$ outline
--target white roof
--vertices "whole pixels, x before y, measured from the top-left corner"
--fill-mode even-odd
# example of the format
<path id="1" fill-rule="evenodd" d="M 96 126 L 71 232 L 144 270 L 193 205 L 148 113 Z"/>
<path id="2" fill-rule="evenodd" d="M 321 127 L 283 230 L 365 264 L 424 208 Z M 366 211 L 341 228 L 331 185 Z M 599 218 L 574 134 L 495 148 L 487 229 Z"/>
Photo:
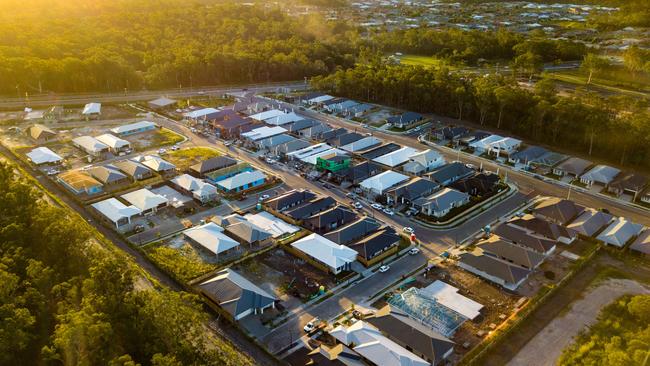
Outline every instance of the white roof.
<path id="1" fill-rule="evenodd" d="M 97 152 L 110 148 L 106 145 L 95 138 L 90 136 L 81 136 L 71 140 L 76 144 L 80 146 L 87 151 Z"/>
<path id="2" fill-rule="evenodd" d="M 201 109 L 189 112 L 183 114 L 183 116 L 192 119 L 197 119 L 205 116 L 209 114 L 218 112 L 220 110 L 213 108 L 205 108 Z"/>
<path id="3" fill-rule="evenodd" d="M 430 366 L 431 364 L 412 353 L 383 335 L 377 328 L 363 321 L 359 320 L 347 328 L 341 324 L 329 332 L 336 339 L 348 346 L 368 360 L 377 365 L 388 366 Z"/>
<path id="4" fill-rule="evenodd" d="M 196 193 L 200 196 L 203 196 L 213 194 L 217 192 L 217 188 L 212 185 L 194 177 L 188 174 L 183 174 L 172 179 L 171 182 L 176 184 L 182 188 L 186 190 L 191 192 Z"/>
<path id="5" fill-rule="evenodd" d="M 262 126 L 264 127 L 257 128 L 245 133 L 240 134 L 243 137 L 253 141 L 256 141 L 287 132 L 287 130 L 279 126 L 270 127 L 266 126 Z"/>
<path id="6" fill-rule="evenodd" d="M 322 95 L 308 100 L 309 103 L 319 103 L 327 101 L 334 99 L 334 97 L 329 95 Z"/>
<path id="7" fill-rule="evenodd" d="M 269 118 L 265 119 L 264 122 L 271 125 L 282 125 L 305 119 L 301 116 L 293 112 L 287 114 L 283 114 Z"/>
<path id="8" fill-rule="evenodd" d="M 133 158 L 132 160 L 139 162 L 157 172 L 169 170 L 177 168 L 171 163 L 170 163 L 156 155 L 148 155 L 146 156 L 141 156 Z"/>
<path id="9" fill-rule="evenodd" d="M 347 152 L 334 148 L 315 154 L 311 155 L 302 159 L 302 161 L 308 164 L 316 165 L 318 157 L 319 158 L 328 158 L 336 156 L 347 156 Z"/>
<path id="10" fill-rule="evenodd" d="M 125 125 L 114 128 L 113 127 L 110 131 L 117 134 L 120 134 L 133 131 L 136 130 L 153 126 L 157 126 L 158 125 L 154 123 L 149 121 L 142 121 L 134 123 Z"/>
<path id="11" fill-rule="evenodd" d="M 48 148 L 46 147 L 37 147 L 25 155 L 35 164 L 51 163 L 55 163 L 63 160 L 62 157 L 57 154 Z"/>
<path id="12" fill-rule="evenodd" d="M 618 217 L 604 230 L 597 236 L 597 239 L 607 244 L 623 247 L 630 239 L 638 235 L 643 229 L 643 225 L 631 222 L 622 217 Z"/>
<path id="13" fill-rule="evenodd" d="M 351 263 L 355 261 L 358 253 L 354 250 L 346 246 L 337 244 L 317 234 L 311 234 L 291 244 L 291 246 L 303 252 L 321 262 L 334 269 L 341 267 L 347 263 Z"/>
<path id="14" fill-rule="evenodd" d="M 493 143 L 489 144 L 494 147 L 495 146 L 499 147 L 503 149 L 507 149 L 511 147 L 519 146 L 520 145 L 522 141 L 511 137 L 505 137 L 501 139 L 493 142 Z"/>
<path id="15" fill-rule="evenodd" d="M 470 143 L 469 146 L 475 148 L 487 149 L 491 147 L 492 143 L 503 139 L 503 137 L 498 135 L 490 135 L 480 140 Z"/>
<path id="16" fill-rule="evenodd" d="M 116 222 L 123 218 L 130 218 L 141 213 L 141 210 L 134 206 L 127 206 L 118 200 L 114 198 L 111 198 L 92 204 L 92 207 L 99 211 L 103 215 L 113 222 Z"/>
<path id="17" fill-rule="evenodd" d="M 121 196 L 122 198 L 136 207 L 142 211 L 146 211 L 159 206 L 159 205 L 168 203 L 168 199 L 163 196 L 156 194 L 152 192 L 147 189 L 141 189 L 136 191 L 125 194 Z"/>
<path id="18" fill-rule="evenodd" d="M 226 179 L 217 182 L 217 185 L 226 189 L 231 190 L 257 181 L 265 178 L 265 174 L 257 170 L 249 171 L 242 172 L 236 175 Z"/>
<path id="19" fill-rule="evenodd" d="M 353 152 L 364 150 L 370 147 L 378 144 L 382 142 L 382 140 L 373 136 L 368 136 L 361 139 L 346 145 L 342 146 L 341 145 L 341 149 L 346 151 Z"/>
<path id="20" fill-rule="evenodd" d="M 83 115 L 96 114 L 100 114 L 101 112 L 101 103 L 89 103 L 84 106 L 84 108 L 82 112 Z"/>
<path id="21" fill-rule="evenodd" d="M 236 247 L 240 244 L 233 239 L 227 236 L 223 233 L 224 229 L 212 222 L 186 230 L 182 233 L 206 249 L 217 255 L 223 252 Z"/>
<path id="22" fill-rule="evenodd" d="M 105 144 L 114 149 L 118 149 L 130 145 L 129 141 L 124 140 L 115 136 L 111 134 L 105 134 L 94 137 L 97 139 L 97 140 Z"/>
<path id="23" fill-rule="evenodd" d="M 151 104 L 161 107 L 163 107 L 176 103 L 176 101 L 172 99 L 165 97 L 161 97 L 159 98 L 148 102 Z"/>
<path id="24" fill-rule="evenodd" d="M 302 149 L 296 150 L 286 155 L 297 159 L 302 160 L 312 155 L 326 151 L 332 149 L 332 147 L 325 143 L 321 143 L 312 145 Z"/>
<path id="25" fill-rule="evenodd" d="M 213 282 L 222 280 L 227 278 L 241 288 L 261 295 L 269 298 L 277 300 L 276 296 L 270 294 L 253 283 L 234 270 L 227 268 L 220 272 L 214 277 L 200 284 L 202 285 Z"/>
<path id="26" fill-rule="evenodd" d="M 291 234 L 299 231 L 301 229 L 299 227 L 289 224 L 282 220 L 265 211 L 262 211 L 256 214 L 248 214 L 244 216 L 247 221 L 262 229 L 267 232 L 271 233 L 274 238 L 279 237 L 285 234 Z"/>
<path id="27" fill-rule="evenodd" d="M 408 161 L 412 155 L 419 153 L 419 150 L 415 149 L 411 147 L 402 147 L 401 149 L 394 151 L 384 155 L 378 157 L 372 160 L 375 162 L 386 165 L 390 167 L 394 167 L 402 164 Z"/>
<path id="28" fill-rule="evenodd" d="M 360 183 L 360 186 L 368 190 L 371 190 L 378 194 L 383 194 L 384 191 L 394 186 L 399 183 L 403 182 L 409 179 L 409 177 L 405 175 L 389 170 L 366 179 Z"/>
<path id="29" fill-rule="evenodd" d="M 271 110 L 270 110 L 258 113 L 250 116 L 251 119 L 254 119 L 259 121 L 263 121 L 271 118 L 280 116 L 285 114 L 285 112 L 275 109 Z"/>
<path id="30" fill-rule="evenodd" d="M 442 305 L 460 314 L 469 319 L 473 319 L 480 315 L 480 311 L 484 306 L 458 293 L 459 289 L 439 280 L 437 280 L 425 288 L 421 289 L 420 292 L 435 300 Z"/>

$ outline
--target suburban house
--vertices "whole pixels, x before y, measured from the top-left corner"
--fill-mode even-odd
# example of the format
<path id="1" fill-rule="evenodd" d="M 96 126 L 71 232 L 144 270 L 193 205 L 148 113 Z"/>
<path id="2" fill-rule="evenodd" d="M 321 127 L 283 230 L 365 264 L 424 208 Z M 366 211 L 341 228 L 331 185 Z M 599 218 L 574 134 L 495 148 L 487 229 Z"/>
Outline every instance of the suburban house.
<path id="1" fill-rule="evenodd" d="M 109 146 L 101 142 L 95 138 L 90 136 L 83 136 L 72 139 L 72 143 L 73 145 L 82 150 L 88 154 L 95 157 L 101 157 L 105 154 L 109 152 L 110 149 Z"/>
<path id="2" fill-rule="evenodd" d="M 63 158 L 54 152 L 50 149 L 46 147 L 38 147 L 25 154 L 31 162 L 36 165 L 50 164 L 53 165 L 60 164 L 63 160 Z"/>
<path id="3" fill-rule="evenodd" d="M 90 175 L 99 181 L 106 186 L 111 186 L 128 183 L 130 182 L 129 177 L 123 173 L 117 168 L 111 165 L 104 166 L 93 167 L 87 170 Z"/>
<path id="4" fill-rule="evenodd" d="M 586 237 L 592 237 L 613 220 L 613 216 L 609 214 L 589 208 L 588 208 L 582 213 L 576 219 L 566 226 L 569 230 L 573 230 Z"/>
<path id="5" fill-rule="evenodd" d="M 530 163 L 539 169 L 545 174 L 551 173 L 555 166 L 569 158 L 567 155 L 551 151 L 548 151 L 540 157 L 533 159 Z"/>
<path id="6" fill-rule="evenodd" d="M 360 320 L 347 327 L 341 324 L 330 331 L 330 335 L 343 344 L 349 347 L 360 355 L 371 364 L 386 366 L 430 366 L 431 363 L 422 359 L 390 339 L 386 336 L 374 326 L 362 320 Z"/>
<path id="7" fill-rule="evenodd" d="M 195 199 L 202 203 L 210 202 L 216 200 L 218 196 L 216 187 L 188 174 L 183 174 L 172 179 L 170 182 L 182 192 L 191 196 Z"/>
<path id="8" fill-rule="evenodd" d="M 419 153 L 420 151 L 411 147 L 403 147 L 399 149 L 380 156 L 371 160 L 377 163 L 385 165 L 392 168 L 401 165 L 405 163 L 410 159 L 412 155 Z"/>
<path id="9" fill-rule="evenodd" d="M 640 201 L 647 203 L 650 203 L 650 189 L 646 189 L 646 190 L 641 196 Z"/>
<path id="10" fill-rule="evenodd" d="M 581 214 L 585 208 L 569 200 L 556 198 L 552 198 L 544 201 L 535 207 L 533 214 L 538 217 L 555 223 L 559 225 L 566 225 Z"/>
<path id="11" fill-rule="evenodd" d="M 380 330 L 382 334 L 419 357 L 425 360 L 431 365 L 435 365 L 444 364 L 449 357 L 453 354 L 455 343 L 446 337 L 427 326 L 413 319 L 399 309 L 387 305 L 375 312 L 374 316 L 368 318 L 365 320 Z"/>
<path id="12" fill-rule="evenodd" d="M 370 196 L 382 195 L 389 189 L 409 179 L 409 176 L 404 175 L 390 170 L 379 174 L 375 175 L 364 180 L 360 183 L 360 187 Z"/>
<path id="13" fill-rule="evenodd" d="M 360 117 L 364 115 L 365 113 L 373 108 L 373 106 L 368 104 L 359 104 L 357 105 L 352 107 L 347 110 L 348 111 L 343 114 L 349 117 Z"/>
<path id="14" fill-rule="evenodd" d="M 332 140 L 336 138 L 341 135 L 343 135 L 349 133 L 348 129 L 342 128 L 335 128 L 337 129 L 333 129 L 326 131 L 324 131 L 319 138 L 320 139 L 324 141 L 327 141 Z"/>
<path id="15" fill-rule="evenodd" d="M 508 161 L 515 164 L 520 163 L 520 164 L 529 165 L 533 161 L 541 157 L 549 151 L 543 147 L 537 146 L 528 146 L 523 150 L 512 154 L 508 157 Z"/>
<path id="16" fill-rule="evenodd" d="M 632 195 L 633 199 L 632 201 L 636 201 L 637 196 L 644 190 L 647 185 L 648 181 L 646 177 L 639 174 L 632 173 L 628 173 L 619 176 L 610 183 L 607 189 L 610 193 L 620 197 L 621 195 L 626 194 Z"/>
<path id="17" fill-rule="evenodd" d="M 263 122 L 268 119 L 269 119 L 287 114 L 285 112 L 277 109 L 270 109 L 272 110 L 268 110 L 257 113 L 249 116 L 251 119 Z"/>
<path id="18" fill-rule="evenodd" d="M 58 175 L 56 180 L 77 195 L 82 194 L 92 195 L 100 193 L 103 191 L 103 185 L 98 181 L 83 171 L 77 170 L 69 170 Z"/>
<path id="19" fill-rule="evenodd" d="M 626 219 L 621 217 L 616 217 L 610 225 L 595 238 L 607 245 L 613 245 L 622 248 L 632 239 L 638 236 L 644 228 L 643 225 L 631 222 Z"/>
<path id="20" fill-rule="evenodd" d="M 316 166 L 317 170 L 322 171 L 327 171 L 333 173 L 348 169 L 352 160 L 349 156 L 341 155 L 336 156 L 323 158 L 319 157 L 316 160 Z"/>
<path id="21" fill-rule="evenodd" d="M 174 106 L 177 102 L 175 100 L 165 97 L 160 97 L 160 98 L 150 101 L 147 103 L 150 108 L 155 109 L 161 109 L 170 108 Z"/>
<path id="22" fill-rule="evenodd" d="M 464 253 L 459 256 L 457 265 L 467 271 L 477 275 L 497 284 L 508 290 L 515 291 L 528 277 L 531 271 L 521 267 L 498 259 L 490 256 L 482 255 L 478 255 L 471 253 Z"/>
<path id="23" fill-rule="evenodd" d="M 200 178 L 205 178 L 209 173 L 228 167 L 233 166 L 237 164 L 237 160 L 227 156 L 218 156 L 203 161 L 194 165 L 190 166 L 189 173 L 194 176 Z"/>
<path id="24" fill-rule="evenodd" d="M 461 192 L 450 188 L 445 188 L 429 196 L 417 199 L 413 202 L 413 206 L 420 209 L 420 212 L 427 216 L 432 216 L 440 219 L 450 213 L 452 209 L 460 207 L 470 202 L 470 196 L 466 193 Z"/>
<path id="25" fill-rule="evenodd" d="M 281 135 L 276 135 L 262 140 L 256 141 L 255 144 L 259 150 L 273 151 L 271 150 L 279 145 L 285 144 L 298 139 L 288 134 L 279 134 Z"/>
<path id="26" fill-rule="evenodd" d="M 265 183 L 266 179 L 265 174 L 258 170 L 254 170 L 250 171 L 245 171 L 228 178 L 216 182 L 217 187 L 225 192 L 229 193 L 234 192 L 241 192 L 261 185 Z"/>
<path id="27" fill-rule="evenodd" d="M 494 234 L 500 238 L 508 241 L 514 244 L 537 252 L 546 255 L 551 254 L 556 248 L 557 242 L 541 236 L 538 236 L 533 233 L 505 223 L 495 227 Z"/>
<path id="28" fill-rule="evenodd" d="M 246 142 L 251 147 L 254 143 L 256 141 L 262 140 L 273 136 L 283 134 L 287 132 L 286 129 L 279 126 L 275 126 L 271 127 L 267 126 L 263 126 L 252 130 L 247 132 L 241 133 L 241 136 Z"/>
<path id="29" fill-rule="evenodd" d="M 140 133 L 155 130 L 159 126 L 153 122 L 145 121 L 138 122 L 113 128 L 110 131 L 119 136 L 126 136 Z"/>
<path id="30" fill-rule="evenodd" d="M 344 182 L 348 182 L 353 185 L 358 184 L 363 181 L 383 171 L 382 167 L 378 164 L 366 161 L 359 164 L 349 167 L 346 169 L 335 172 L 332 173 L 332 179 L 339 184 L 342 184 Z"/>
<path id="31" fill-rule="evenodd" d="M 387 204 L 392 205 L 409 205 L 414 201 L 422 197 L 428 196 L 440 187 L 438 184 L 427 179 L 421 178 L 418 177 L 399 185 L 389 189 L 385 193 Z"/>
<path id="32" fill-rule="evenodd" d="M 298 223 L 308 218 L 321 212 L 326 211 L 336 206 L 338 202 L 333 198 L 328 196 L 326 197 L 320 197 L 283 211 L 279 214 L 286 217 L 294 223 Z"/>
<path id="33" fill-rule="evenodd" d="M 130 160 L 142 163 L 144 165 L 156 172 L 165 175 L 174 173 L 176 169 L 176 166 L 157 156 L 153 155 L 148 155 L 146 156 L 142 156 L 136 157 Z"/>
<path id="34" fill-rule="evenodd" d="M 348 132 L 343 134 L 342 134 L 331 139 L 327 140 L 327 143 L 333 146 L 338 147 L 344 146 L 355 142 L 364 138 L 364 136 L 358 133 L 354 132 Z"/>
<path id="35" fill-rule="evenodd" d="M 406 112 L 400 115 L 392 116 L 387 118 L 387 122 L 393 126 L 399 128 L 406 128 L 420 121 L 424 120 L 424 118 L 421 114 L 413 112 Z"/>
<path id="36" fill-rule="evenodd" d="M 29 136 L 36 142 L 40 144 L 41 143 L 45 143 L 51 141 L 56 140 L 58 136 L 56 132 L 49 128 L 41 124 L 36 124 L 29 127 L 27 131 Z"/>
<path id="37" fill-rule="evenodd" d="M 324 133 L 328 131 L 333 131 L 328 125 L 321 123 L 317 123 L 311 127 L 298 131 L 299 137 L 310 139 L 319 139 Z"/>
<path id="38" fill-rule="evenodd" d="M 132 217 L 140 215 L 141 211 L 135 206 L 127 206 L 115 198 L 110 198 L 90 205 L 107 220 L 115 225 L 118 229 L 123 226 L 130 224 Z"/>
<path id="39" fill-rule="evenodd" d="M 373 136 L 368 136 L 348 144 L 340 146 L 340 149 L 353 153 L 362 151 L 370 149 L 376 147 L 382 143 L 382 140 L 377 138 Z"/>
<path id="40" fill-rule="evenodd" d="M 349 244 L 350 248 L 358 252 L 357 260 L 367 267 L 372 266 L 397 252 L 401 237 L 391 228 L 386 228 L 370 234 Z"/>
<path id="41" fill-rule="evenodd" d="M 147 179 L 153 176 L 153 172 L 149 168 L 142 164 L 138 162 L 131 160 L 124 160 L 113 163 L 113 165 L 123 172 L 129 175 L 135 180 L 142 180 Z"/>
<path id="42" fill-rule="evenodd" d="M 527 215 L 522 218 L 512 220 L 507 224 L 542 236 L 559 242 L 565 244 L 571 244 L 577 237 L 577 232 L 568 229 L 553 222 L 541 219 L 532 215 Z"/>
<path id="43" fill-rule="evenodd" d="M 319 123 L 315 121 L 310 119 L 302 119 L 286 125 L 282 127 L 286 129 L 287 129 L 288 132 L 294 134 L 298 134 L 298 131 L 309 128 Z"/>
<path id="44" fill-rule="evenodd" d="M 499 140 L 492 142 L 489 147 L 489 152 L 498 156 L 508 155 L 508 156 L 514 153 L 518 150 L 521 145 L 522 141 L 514 138 L 506 137 Z"/>
<path id="45" fill-rule="evenodd" d="M 277 213 L 302 204 L 309 201 L 313 200 L 317 196 L 313 192 L 306 190 L 293 190 L 282 195 L 269 199 L 264 202 L 264 206 L 271 211 Z"/>
<path id="46" fill-rule="evenodd" d="M 593 165 L 593 162 L 580 158 L 572 157 L 567 160 L 561 163 L 553 168 L 553 174 L 560 176 L 568 176 L 576 178 L 582 175 L 589 167 Z"/>
<path id="47" fill-rule="evenodd" d="M 283 143 L 275 146 L 269 149 L 272 154 L 278 156 L 285 156 L 290 153 L 299 150 L 303 149 L 311 145 L 309 142 L 301 139 L 294 139 L 294 140 Z"/>
<path id="48" fill-rule="evenodd" d="M 215 108 L 209 107 L 207 108 L 203 108 L 190 111 L 183 114 L 184 118 L 194 123 L 206 124 L 207 120 L 207 116 L 211 115 L 220 111 Z"/>
<path id="49" fill-rule="evenodd" d="M 545 255 L 502 240 L 497 236 L 492 236 L 492 237 L 477 244 L 477 247 L 482 251 L 483 255 L 490 256 L 524 268 L 530 270 L 537 268 L 545 259 Z"/>
<path id="50" fill-rule="evenodd" d="M 488 135 L 480 139 L 475 139 L 473 142 L 469 143 L 469 147 L 474 149 L 475 152 L 482 153 L 489 153 L 492 148 L 492 144 L 497 141 L 503 140 L 503 137 L 499 135 L 492 135 L 488 134 Z"/>
<path id="51" fill-rule="evenodd" d="M 429 172 L 442 166 L 445 164 L 444 157 L 434 150 L 428 149 L 418 153 L 412 154 L 409 158 L 409 162 L 404 165 L 403 168 L 404 171 L 415 175 L 419 175 L 423 173 Z"/>
<path id="52" fill-rule="evenodd" d="M 605 187 L 612 183 L 621 171 L 619 169 L 604 165 L 597 165 L 587 172 L 580 176 L 580 182 L 590 187 L 595 184 L 597 184 Z"/>
<path id="53" fill-rule="evenodd" d="M 436 139 L 441 140 L 456 141 L 465 136 L 471 132 L 467 128 L 460 126 L 446 126 L 433 131 L 433 135 Z"/>
<path id="54" fill-rule="evenodd" d="M 273 238 L 279 238 L 296 233 L 301 229 L 298 227 L 290 224 L 266 211 L 262 211 L 255 214 L 247 214 L 244 218 L 249 222 L 267 232 L 271 233 Z"/>
<path id="55" fill-rule="evenodd" d="M 433 172 L 427 175 L 429 179 L 443 186 L 447 186 L 459 180 L 469 176 L 473 174 L 474 170 L 459 162 L 453 162 L 439 168 Z"/>
<path id="56" fill-rule="evenodd" d="M 298 240 L 291 244 L 291 248 L 301 253 L 304 258 L 309 260 L 319 267 L 336 275 L 340 273 L 351 269 L 351 265 L 356 259 L 358 253 L 346 246 L 337 244 L 317 234 L 312 234 Z"/>
<path id="57" fill-rule="evenodd" d="M 113 154 L 117 155 L 122 152 L 126 152 L 127 150 L 131 149 L 131 143 L 118 137 L 114 136 L 109 133 L 105 133 L 105 134 L 95 137 L 99 142 L 103 143 L 108 146 L 110 150 Z"/>
<path id="58" fill-rule="evenodd" d="M 650 230 L 646 230 L 637 237 L 637 238 L 630 246 L 630 250 L 635 251 L 642 254 L 646 256 L 650 256 Z"/>
<path id="59" fill-rule="evenodd" d="M 82 115 L 89 117 L 92 116 L 97 116 L 101 114 L 101 103 L 92 102 L 85 104 L 85 105 L 82 111 Z"/>
<path id="60" fill-rule="evenodd" d="M 385 144 L 372 149 L 368 149 L 368 150 L 361 153 L 361 157 L 368 160 L 373 160 L 379 157 L 390 153 L 397 150 L 401 150 L 402 146 L 391 142 L 386 144 Z"/>
<path id="61" fill-rule="evenodd" d="M 217 134 L 223 139 L 235 139 L 240 137 L 241 133 L 248 132 L 250 127 L 252 126 L 252 121 L 248 119 L 242 118 L 241 116 L 234 114 L 218 120 L 211 120 L 211 124 Z"/>
<path id="62" fill-rule="evenodd" d="M 338 244 L 347 245 L 352 242 L 360 239 L 378 230 L 381 226 L 381 224 L 375 220 L 367 217 L 363 217 L 355 221 L 344 226 L 338 228 L 323 235 L 326 238 Z"/>
<path id="63" fill-rule="evenodd" d="M 247 244 L 251 247 L 255 246 L 260 247 L 265 246 L 272 243 L 272 234 L 266 231 L 252 223 L 244 219 L 244 220 L 238 222 L 231 225 L 226 226 L 225 231 L 228 235 L 236 240 L 241 244 Z"/>
<path id="64" fill-rule="evenodd" d="M 208 223 L 188 229 L 183 232 L 184 236 L 192 243 L 199 246 L 217 257 L 231 253 L 238 250 L 240 243 L 224 234 L 224 229 L 213 222 L 208 222 Z"/>
<path id="65" fill-rule="evenodd" d="M 232 269 L 224 269 L 216 274 L 216 276 L 203 282 L 198 285 L 201 294 L 221 307 L 230 317 L 236 321 L 240 320 L 251 314 L 261 314 L 266 310 L 270 308 L 275 308 L 278 299 L 254 284 Z"/>
<path id="66" fill-rule="evenodd" d="M 471 196 L 478 197 L 489 196 L 498 192 L 498 183 L 500 182 L 500 178 L 497 174 L 481 173 L 457 181 L 448 186 L 450 187 L 466 193 Z"/>
<path id="67" fill-rule="evenodd" d="M 320 212 L 308 218 L 302 220 L 302 224 L 306 229 L 319 234 L 324 234 L 349 223 L 355 220 L 357 217 L 355 213 L 341 206 L 337 206 L 328 210 Z"/>
<path id="68" fill-rule="evenodd" d="M 152 192 L 147 189 L 141 189 L 123 195 L 120 197 L 139 209 L 143 215 L 155 214 L 158 210 L 163 208 L 167 206 L 168 202 L 167 198 Z"/>

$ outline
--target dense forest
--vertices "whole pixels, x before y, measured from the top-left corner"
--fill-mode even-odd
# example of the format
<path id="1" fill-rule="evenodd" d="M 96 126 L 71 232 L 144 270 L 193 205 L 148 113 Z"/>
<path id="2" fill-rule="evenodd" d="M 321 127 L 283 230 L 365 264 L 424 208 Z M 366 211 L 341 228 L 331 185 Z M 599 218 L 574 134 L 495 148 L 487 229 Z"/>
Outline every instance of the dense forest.
<path id="1" fill-rule="evenodd" d="M 207 317 L 193 295 L 154 289 L 148 283 L 131 259 L 96 240 L 97 233 L 82 220 L 63 208 L 56 207 L 42 200 L 42 194 L 17 175 L 11 166 L 0 162 L 0 285 L 0 365 L 89 365 L 133 366 L 137 364 L 161 366 L 184 365 L 247 365 L 252 363 L 227 342 L 213 337 L 205 328 Z"/>
<path id="2" fill-rule="evenodd" d="M 646 102 L 624 97 L 613 97 L 605 99 L 593 93 L 585 92 L 569 97 L 558 97 L 553 81 L 544 79 L 536 84 L 535 90 L 529 90 L 519 86 L 514 78 L 502 75 L 469 76 L 449 72 L 444 68 L 436 70 L 413 66 L 397 66 L 383 64 L 377 57 L 374 61 L 345 70 L 340 70 L 329 76 L 313 78 L 314 87 L 334 94 L 426 113 L 434 113 L 455 118 L 470 120 L 482 125 L 498 128 L 537 142 L 581 152 L 614 163 L 650 169 L 650 115 Z"/>
<path id="3" fill-rule="evenodd" d="M 590 327 L 588 331 L 578 337 L 575 343 L 564 351 L 558 363 L 560 365 L 582 365 L 586 366 L 607 365 L 646 365 L 650 355 L 649 346 L 650 342 L 650 296 L 644 295 L 623 297 L 601 311 L 598 322 Z"/>
<path id="4" fill-rule="evenodd" d="M 232 5 L 202 0 L 103 0 L 85 1 L 5 0 L 0 3 L 0 93 L 15 96 L 38 92 L 121 91 L 125 89 L 160 88 L 242 82 L 262 82 L 301 79 L 305 76 L 327 73 L 339 66 L 353 66 L 358 34 L 342 23 L 324 21 L 317 16 L 289 17 L 278 9 L 259 6 Z"/>

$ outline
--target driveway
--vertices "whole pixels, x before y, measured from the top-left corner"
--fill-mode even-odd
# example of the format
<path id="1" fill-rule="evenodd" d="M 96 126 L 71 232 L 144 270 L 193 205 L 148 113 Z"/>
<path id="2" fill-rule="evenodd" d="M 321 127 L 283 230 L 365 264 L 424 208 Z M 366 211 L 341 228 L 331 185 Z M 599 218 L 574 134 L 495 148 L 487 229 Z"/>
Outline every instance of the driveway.
<path id="1" fill-rule="evenodd" d="M 597 287 L 593 288 L 579 300 L 573 303 L 569 311 L 562 316 L 556 318 L 526 344 L 507 365 L 514 366 L 525 366 L 529 365 L 548 366 L 555 365 L 563 350 L 568 347 L 579 333 L 596 322 L 601 309 L 623 295 L 632 294 L 650 294 L 650 289 L 635 281 L 622 279 L 611 279 L 604 282 Z"/>

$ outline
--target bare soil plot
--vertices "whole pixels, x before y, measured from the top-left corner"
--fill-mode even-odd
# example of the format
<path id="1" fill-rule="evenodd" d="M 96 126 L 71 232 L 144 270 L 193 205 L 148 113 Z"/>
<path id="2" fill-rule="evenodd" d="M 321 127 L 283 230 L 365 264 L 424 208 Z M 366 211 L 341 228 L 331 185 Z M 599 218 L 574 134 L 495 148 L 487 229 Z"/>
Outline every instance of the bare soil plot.
<path id="1" fill-rule="evenodd" d="M 212 148 L 208 147 L 193 147 L 191 148 L 181 149 L 176 151 L 172 151 L 166 156 L 167 160 L 174 164 L 179 170 L 183 170 L 191 166 L 200 162 L 221 155 L 218 151 Z"/>
<path id="2" fill-rule="evenodd" d="M 184 137 L 170 130 L 163 128 L 141 133 L 127 137 L 136 151 L 142 151 L 161 147 L 174 145 L 183 141 Z"/>

